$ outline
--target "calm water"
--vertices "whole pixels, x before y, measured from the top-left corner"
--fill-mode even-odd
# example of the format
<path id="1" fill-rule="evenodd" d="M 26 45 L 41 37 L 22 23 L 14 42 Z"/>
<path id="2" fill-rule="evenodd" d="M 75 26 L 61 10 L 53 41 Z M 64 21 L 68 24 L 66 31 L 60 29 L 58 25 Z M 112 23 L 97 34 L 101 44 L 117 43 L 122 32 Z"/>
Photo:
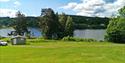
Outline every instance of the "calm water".
<path id="1" fill-rule="evenodd" d="M 74 33 L 74 37 L 85 38 L 92 38 L 98 40 L 104 40 L 104 36 L 106 32 L 106 31 L 102 29 L 96 30 L 87 29 L 85 30 L 75 30 Z M 31 35 L 37 37 L 43 36 L 41 34 L 41 33 L 40 29 L 36 28 L 30 28 L 27 30 L 31 31 Z M 15 31 L 14 30 L 13 28 L 7 28 L 3 29 L 0 29 L 0 36 L 7 37 L 7 34 L 11 32 L 11 31 Z"/>
<path id="2" fill-rule="evenodd" d="M 104 40 L 104 35 L 105 37 L 106 30 L 102 29 L 93 30 L 89 29 L 85 29 L 87 30 L 75 30 L 74 33 L 74 37 L 85 38 L 90 38 L 98 40 Z"/>
<path id="3" fill-rule="evenodd" d="M 41 33 L 40 29 L 36 28 L 28 28 L 29 31 L 31 31 L 31 36 L 38 37 L 42 36 L 41 35 Z M 6 28 L 4 29 L 0 29 L 0 36 L 5 37 L 9 37 L 6 35 L 12 31 L 14 31 L 14 29 L 12 28 Z"/>

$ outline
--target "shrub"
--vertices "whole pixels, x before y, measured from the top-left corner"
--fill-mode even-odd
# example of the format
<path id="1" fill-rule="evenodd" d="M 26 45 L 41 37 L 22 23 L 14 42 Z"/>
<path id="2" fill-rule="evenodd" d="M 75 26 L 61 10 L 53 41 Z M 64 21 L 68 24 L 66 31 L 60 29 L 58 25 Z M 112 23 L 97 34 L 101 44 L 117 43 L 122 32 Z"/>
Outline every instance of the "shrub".
<path id="1" fill-rule="evenodd" d="M 65 37 L 61 40 L 66 41 L 74 41 L 81 42 L 79 41 L 86 42 L 97 42 L 97 40 L 93 39 L 80 38 L 72 37 L 66 36 L 68 37 Z"/>

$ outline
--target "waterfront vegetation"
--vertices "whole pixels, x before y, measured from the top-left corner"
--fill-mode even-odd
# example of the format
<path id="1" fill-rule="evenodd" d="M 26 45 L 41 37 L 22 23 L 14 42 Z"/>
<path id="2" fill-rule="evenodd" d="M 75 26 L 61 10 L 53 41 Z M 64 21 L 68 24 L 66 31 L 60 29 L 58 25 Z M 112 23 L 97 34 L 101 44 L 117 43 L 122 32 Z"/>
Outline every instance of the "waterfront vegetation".
<path id="1" fill-rule="evenodd" d="M 123 8 L 119 10 L 119 16 L 115 17 L 117 18 L 112 18 L 110 21 L 109 25 L 107 27 L 107 33 L 106 37 L 105 37 L 107 41 L 109 41 L 117 43 L 125 43 L 125 5 Z"/>

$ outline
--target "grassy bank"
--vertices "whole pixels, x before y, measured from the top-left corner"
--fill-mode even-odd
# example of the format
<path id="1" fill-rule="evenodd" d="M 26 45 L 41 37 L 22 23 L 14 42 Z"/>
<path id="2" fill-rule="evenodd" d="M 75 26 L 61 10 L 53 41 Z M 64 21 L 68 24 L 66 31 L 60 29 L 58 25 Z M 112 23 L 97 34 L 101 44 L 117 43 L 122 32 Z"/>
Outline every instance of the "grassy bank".
<path id="1" fill-rule="evenodd" d="M 0 63 L 125 63 L 125 44 L 117 44 L 105 42 L 73 42 L 65 41 L 45 40 L 40 40 L 35 39 L 31 40 L 26 40 L 28 41 L 27 45 L 17 45 L 13 46 L 11 45 L 3 47 L 0 47 Z"/>

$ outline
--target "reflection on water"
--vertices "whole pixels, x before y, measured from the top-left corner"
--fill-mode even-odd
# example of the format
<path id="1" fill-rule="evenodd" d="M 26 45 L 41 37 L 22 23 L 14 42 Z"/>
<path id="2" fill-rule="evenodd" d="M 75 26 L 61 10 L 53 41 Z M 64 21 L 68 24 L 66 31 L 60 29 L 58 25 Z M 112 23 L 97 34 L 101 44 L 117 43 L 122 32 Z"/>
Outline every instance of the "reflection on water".
<path id="1" fill-rule="evenodd" d="M 87 29 L 85 30 L 75 30 L 74 33 L 74 37 L 85 38 L 92 38 L 98 40 L 104 40 L 104 36 L 106 32 L 106 31 L 102 29 L 96 30 Z M 31 31 L 31 36 L 38 37 L 43 36 L 40 34 L 42 34 L 39 28 L 28 28 L 29 31 Z M 7 37 L 7 34 L 11 32 L 11 31 L 15 31 L 14 30 L 13 28 L 3 28 L 5 29 L 0 29 L 0 36 L 5 37 Z"/>
<path id="2" fill-rule="evenodd" d="M 95 30 L 87 29 L 85 30 L 75 30 L 74 33 L 74 37 L 85 38 L 90 38 L 98 40 L 104 40 L 104 35 L 105 37 L 106 30 L 102 29 Z"/>
<path id="3" fill-rule="evenodd" d="M 5 29 L 0 29 L 0 36 L 5 37 L 7 37 L 8 33 L 10 33 L 10 32 L 15 30 L 12 28 L 3 28 Z"/>
<path id="4" fill-rule="evenodd" d="M 38 28 L 28 28 L 29 31 L 31 31 L 31 36 L 38 37 L 43 36 L 40 34 L 42 34 L 40 29 Z"/>
<path id="5" fill-rule="evenodd" d="M 39 28 L 28 28 L 29 31 L 31 31 L 31 36 L 38 37 L 42 36 L 41 35 L 41 32 Z M 0 36 L 4 37 L 8 37 L 8 35 L 6 35 L 12 31 L 14 31 L 14 29 L 12 28 L 6 28 L 4 29 L 0 29 Z"/>

